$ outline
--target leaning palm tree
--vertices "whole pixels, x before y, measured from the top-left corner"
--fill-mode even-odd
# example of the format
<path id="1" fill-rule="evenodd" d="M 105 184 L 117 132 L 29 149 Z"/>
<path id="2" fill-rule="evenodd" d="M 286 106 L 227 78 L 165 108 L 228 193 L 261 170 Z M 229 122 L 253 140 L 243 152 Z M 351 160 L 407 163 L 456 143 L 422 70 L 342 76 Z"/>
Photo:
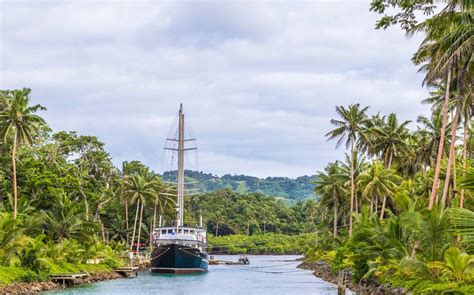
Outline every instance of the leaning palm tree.
<path id="1" fill-rule="evenodd" d="M 424 138 L 425 144 L 422 148 L 420 145 L 417 151 L 418 156 L 423 157 L 426 163 L 433 167 L 435 166 L 435 161 L 437 149 L 439 145 L 441 137 L 442 120 L 442 116 L 440 112 L 434 112 L 430 119 L 421 115 L 417 118 L 417 122 L 421 125 L 415 133 L 420 136 Z M 443 150 L 447 151 L 449 146 L 449 141 L 445 139 Z M 447 122 L 446 128 L 450 128 L 451 123 Z M 418 142 L 421 143 L 421 140 Z"/>
<path id="2" fill-rule="evenodd" d="M 379 161 L 374 161 L 367 170 L 361 173 L 357 178 L 357 184 L 361 189 L 363 197 L 370 199 L 371 209 L 373 208 L 374 200 L 376 205 L 378 197 L 382 198 L 382 204 L 380 216 L 380 219 L 383 220 L 387 197 L 391 197 L 393 196 L 398 185 L 401 181 L 401 179 L 394 170 L 385 168 L 383 163 Z"/>
<path id="3" fill-rule="evenodd" d="M 22 90 L 15 90 L 7 92 L 1 92 L 8 102 L 0 113 L 0 119 L 1 133 L 4 143 L 11 137 L 13 141 L 11 156 L 12 160 L 13 192 L 14 199 L 13 214 L 13 218 L 16 218 L 17 214 L 17 202 L 18 196 L 17 187 L 16 164 L 16 160 L 17 146 L 22 143 L 32 144 L 33 140 L 33 135 L 38 132 L 41 127 L 47 125 L 41 117 L 35 114 L 40 110 L 45 110 L 45 108 L 39 104 L 31 106 L 29 105 L 31 97 L 30 96 L 31 90 L 27 88 L 23 88 Z"/>
<path id="4" fill-rule="evenodd" d="M 468 70 L 472 65 L 472 49 L 474 45 L 474 24 L 472 11 L 473 7 L 472 1 L 451 1 L 440 13 L 429 19 L 413 27 L 408 34 L 413 34 L 420 31 L 426 32 L 426 36 L 417 52 L 414 54 L 413 61 L 417 64 L 424 64 L 421 69 L 426 72 L 425 83 L 432 83 L 440 80 L 446 78 L 445 98 L 443 104 L 442 111 L 443 117 L 441 131 L 441 136 L 438 149 L 433 186 L 430 198 L 429 209 L 432 209 L 437 195 L 438 183 L 441 167 L 441 163 L 444 145 L 444 141 L 451 94 L 450 89 L 455 79 L 458 93 L 461 94 L 461 90 L 470 88 L 472 84 L 472 70 Z M 451 133 L 455 134 L 454 126 L 452 126 Z M 454 158 L 450 151 L 449 156 Z M 450 160 L 447 166 L 450 167 Z M 468 81 L 463 83 L 460 81 Z"/>
<path id="5" fill-rule="evenodd" d="M 340 116 L 339 120 L 333 118 L 330 122 L 337 127 L 325 135 L 330 138 L 329 140 L 340 138 L 337 142 L 337 147 L 341 145 L 345 140 L 345 146 L 351 150 L 351 171 L 350 169 L 351 185 L 350 214 L 349 221 L 349 236 L 352 236 L 352 216 L 354 209 L 355 183 L 354 176 L 354 160 L 355 146 L 363 133 L 363 127 L 369 121 L 366 112 L 369 107 L 365 107 L 361 108 L 359 103 L 356 104 L 352 104 L 346 109 L 345 107 L 341 106 L 336 107 L 336 113 Z"/>

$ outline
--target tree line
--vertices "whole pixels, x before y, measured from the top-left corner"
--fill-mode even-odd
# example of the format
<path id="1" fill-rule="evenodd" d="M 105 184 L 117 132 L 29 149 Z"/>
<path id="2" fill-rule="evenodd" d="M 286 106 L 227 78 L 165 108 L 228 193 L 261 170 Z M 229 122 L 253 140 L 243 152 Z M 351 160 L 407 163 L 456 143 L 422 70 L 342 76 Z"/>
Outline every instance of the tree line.
<path id="1" fill-rule="evenodd" d="M 153 228 L 158 225 L 159 215 L 164 225 L 172 225 L 175 219 L 175 199 L 165 194 L 169 189 L 158 174 L 139 161 L 125 161 L 120 168 L 114 166 L 103 142 L 94 136 L 81 135 L 73 131 L 53 132 L 41 115 L 46 107 L 31 104 L 31 89 L 0 90 L 0 130 L 2 135 L 0 145 L 0 264 L 4 273 L 15 273 L 21 277 L 46 278 L 49 273 L 68 272 L 74 270 L 90 271 L 87 260 L 99 258 L 104 259 L 110 267 L 127 260 L 125 252 L 134 250 L 137 244 L 151 246 Z M 228 189 L 187 197 L 185 217 L 187 225 L 195 225 L 201 215 L 210 234 L 218 236 L 233 234 L 255 235 L 268 233 L 299 234 L 310 228 L 315 217 L 315 204 L 313 200 L 296 202 L 294 206 L 288 206 L 284 201 L 258 193 L 240 194 Z"/>
<path id="2" fill-rule="evenodd" d="M 337 118 L 330 120 L 335 127 L 326 134 L 328 140 L 337 140 L 336 146 L 344 145 L 348 151 L 344 160 L 329 163 L 323 171 L 319 172 L 315 190 L 322 197 L 318 204 L 319 228 L 325 237 L 307 253 L 308 260 L 325 260 L 335 273 L 348 270 L 357 284 L 375 282 L 404 288 L 415 293 L 444 294 L 473 293 L 474 271 L 474 204 L 472 198 L 474 191 L 474 141 L 472 133 L 474 126 L 473 116 L 474 104 L 472 90 L 473 83 L 472 50 L 474 46 L 473 1 L 445 1 L 443 9 L 436 9 L 437 1 L 404 1 L 372 0 L 371 10 L 383 15 L 376 25 L 377 29 L 399 24 L 410 36 L 417 33 L 424 34 L 424 39 L 411 59 L 425 75 L 424 83 L 430 90 L 430 96 L 421 102 L 431 105 L 431 117 L 418 116 L 416 129 L 409 129 L 410 121 L 400 121 L 396 114 L 369 113 L 370 107 L 357 104 L 336 107 Z M 429 17 L 420 22 L 417 17 L 421 11 Z"/>

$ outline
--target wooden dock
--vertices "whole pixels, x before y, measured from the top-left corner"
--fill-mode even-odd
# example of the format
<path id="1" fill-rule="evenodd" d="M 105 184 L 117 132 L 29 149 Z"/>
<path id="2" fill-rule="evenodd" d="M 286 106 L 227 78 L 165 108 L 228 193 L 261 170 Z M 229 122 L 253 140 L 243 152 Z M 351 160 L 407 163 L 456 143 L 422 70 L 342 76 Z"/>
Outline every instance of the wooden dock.
<path id="1" fill-rule="evenodd" d="M 90 274 L 86 273 L 70 273 L 68 274 L 54 274 L 50 275 L 51 280 L 58 282 L 61 282 L 63 286 L 69 285 L 73 283 L 75 279 L 81 279 L 86 278 L 90 276 Z"/>
<path id="2" fill-rule="evenodd" d="M 138 273 L 139 267 L 120 267 L 119 269 L 115 269 L 114 271 L 119 274 L 123 276 L 124 277 L 137 277 L 138 275 Z"/>

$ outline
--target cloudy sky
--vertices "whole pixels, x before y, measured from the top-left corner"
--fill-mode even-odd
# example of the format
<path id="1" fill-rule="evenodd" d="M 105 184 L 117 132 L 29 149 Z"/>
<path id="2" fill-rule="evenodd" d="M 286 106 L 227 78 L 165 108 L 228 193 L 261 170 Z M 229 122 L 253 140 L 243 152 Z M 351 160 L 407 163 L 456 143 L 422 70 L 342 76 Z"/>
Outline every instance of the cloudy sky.
<path id="1" fill-rule="evenodd" d="M 181 101 L 198 139 L 200 170 L 217 174 L 245 174 L 259 176 L 296 176 L 313 173 L 324 168 L 327 162 L 343 158 L 343 147 L 335 151 L 335 142 L 326 142 L 324 134 L 332 128 L 328 121 L 335 116 L 334 107 L 357 102 L 371 106 L 371 112 L 397 112 L 401 118 L 415 120 L 418 114 L 428 114 L 428 108 L 418 102 L 428 94 L 421 86 L 421 76 L 409 60 L 421 38 L 407 39 L 398 28 L 380 31 L 373 29 L 377 15 L 369 11 L 369 0 L 261 2 L 105 1 L 3 1 L 0 5 L 0 89 L 10 89 L 24 87 L 32 87 L 33 102 L 42 104 L 49 109 L 42 114 L 54 130 L 76 130 L 81 134 L 97 136 L 103 141 L 117 165 L 126 160 L 138 159 L 162 172 L 162 156 L 164 143 Z"/>

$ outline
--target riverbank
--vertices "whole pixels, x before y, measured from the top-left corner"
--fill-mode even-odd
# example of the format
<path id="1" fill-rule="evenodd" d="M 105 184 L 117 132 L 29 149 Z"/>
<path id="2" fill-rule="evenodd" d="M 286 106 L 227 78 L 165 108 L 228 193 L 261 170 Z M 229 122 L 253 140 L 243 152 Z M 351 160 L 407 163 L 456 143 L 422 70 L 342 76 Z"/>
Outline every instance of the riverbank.
<path id="1" fill-rule="evenodd" d="M 374 281 L 369 281 L 359 284 L 353 283 L 352 278 L 352 273 L 347 270 L 344 282 L 345 287 L 353 292 L 363 295 L 388 295 L 407 294 L 404 288 L 395 288 L 378 284 Z M 322 261 L 311 262 L 307 261 L 304 261 L 296 267 L 313 271 L 313 275 L 331 283 L 338 284 L 338 275 L 333 274 L 330 266 L 326 262 Z"/>
<path id="2" fill-rule="evenodd" d="M 43 282 L 22 282 L 7 284 L 9 285 L 0 286 L 0 294 L 28 294 L 35 293 L 57 289 L 63 288 L 62 284 L 51 281 L 47 281 Z M 105 272 L 92 274 L 86 278 L 79 278 L 72 281 L 68 286 L 74 286 L 84 284 L 97 282 L 101 281 L 117 279 L 118 278 L 122 278 L 122 276 L 115 272 L 111 271 L 112 272 Z"/>

